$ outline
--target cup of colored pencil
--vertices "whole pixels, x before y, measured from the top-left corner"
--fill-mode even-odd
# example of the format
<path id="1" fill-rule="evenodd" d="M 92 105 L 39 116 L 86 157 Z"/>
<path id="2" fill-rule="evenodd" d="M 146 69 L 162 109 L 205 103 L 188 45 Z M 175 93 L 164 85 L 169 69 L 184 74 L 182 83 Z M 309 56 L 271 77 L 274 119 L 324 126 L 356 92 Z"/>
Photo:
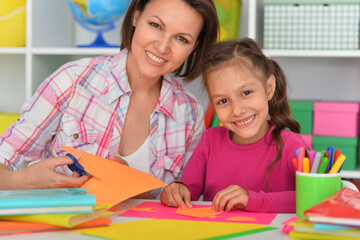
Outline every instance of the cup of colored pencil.
<path id="1" fill-rule="evenodd" d="M 298 157 L 292 159 L 292 162 L 298 172 L 309 173 L 320 173 L 322 174 L 327 173 L 332 174 L 340 172 L 346 158 L 346 156 L 342 154 L 341 150 L 336 150 L 332 147 L 328 147 L 327 150 L 317 152 L 314 150 L 303 147 L 299 147 L 296 151 L 296 156 Z"/>

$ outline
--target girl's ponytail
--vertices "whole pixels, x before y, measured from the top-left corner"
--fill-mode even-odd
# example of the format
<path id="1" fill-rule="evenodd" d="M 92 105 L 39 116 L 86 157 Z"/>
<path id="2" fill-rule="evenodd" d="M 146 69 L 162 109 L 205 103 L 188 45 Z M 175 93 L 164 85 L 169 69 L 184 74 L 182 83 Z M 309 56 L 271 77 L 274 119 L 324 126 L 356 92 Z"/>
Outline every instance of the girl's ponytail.
<path id="1" fill-rule="evenodd" d="M 276 143 L 277 147 L 277 156 L 269 166 L 266 175 L 266 189 L 268 186 L 268 179 L 271 169 L 274 167 L 281 157 L 283 148 L 283 144 L 282 139 L 280 133 L 283 129 L 287 128 L 292 131 L 296 133 L 300 133 L 300 124 L 296 120 L 292 119 L 290 105 L 289 107 L 287 96 L 287 83 L 285 75 L 283 71 L 277 62 L 271 59 L 268 59 L 269 64 L 273 74 L 276 80 L 276 86 L 274 94 L 272 98 L 269 102 L 269 114 L 271 121 L 275 126 L 274 130 L 272 132 L 272 136 Z"/>
<path id="2" fill-rule="evenodd" d="M 271 118 L 272 123 L 278 128 L 285 129 L 283 128 L 288 128 L 292 131 L 298 133 L 300 132 L 300 124 L 293 119 L 292 120 L 290 107 L 288 103 L 287 92 L 287 83 L 285 75 L 283 71 L 276 61 L 272 60 L 273 59 L 268 59 L 270 65 L 272 69 L 272 72 L 275 77 L 276 81 L 276 85 L 275 92 L 273 98 L 269 102 L 269 114 Z"/>

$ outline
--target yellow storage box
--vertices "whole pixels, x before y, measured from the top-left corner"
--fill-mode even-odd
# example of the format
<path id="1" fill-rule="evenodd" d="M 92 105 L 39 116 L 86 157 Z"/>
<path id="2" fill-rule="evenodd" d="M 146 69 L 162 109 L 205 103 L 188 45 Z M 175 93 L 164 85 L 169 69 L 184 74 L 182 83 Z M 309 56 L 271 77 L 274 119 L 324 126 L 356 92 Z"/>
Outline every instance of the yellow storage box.
<path id="1" fill-rule="evenodd" d="M 0 135 L 12 124 L 17 121 L 18 121 L 19 117 L 19 113 L 0 113 Z"/>
<path id="2" fill-rule="evenodd" d="M 25 39 L 26 26 L 25 22 L 26 22 L 26 0 L 0 0 L 0 47 L 24 47 L 26 38 Z"/>

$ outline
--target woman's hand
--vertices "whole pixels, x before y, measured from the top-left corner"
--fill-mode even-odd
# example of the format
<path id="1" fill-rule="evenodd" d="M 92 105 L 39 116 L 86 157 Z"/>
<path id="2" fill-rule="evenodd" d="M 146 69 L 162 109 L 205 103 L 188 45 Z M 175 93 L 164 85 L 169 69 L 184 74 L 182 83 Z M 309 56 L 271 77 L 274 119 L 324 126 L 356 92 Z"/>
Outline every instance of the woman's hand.
<path id="1" fill-rule="evenodd" d="M 68 176 L 64 174 L 54 171 L 56 167 L 64 165 L 72 164 L 74 162 L 68 157 L 65 156 L 61 157 L 51 158 L 44 160 L 40 161 L 30 165 L 20 170 L 13 171 L 14 187 L 16 189 L 28 189 L 51 188 L 66 188 L 79 187 L 83 185 L 90 177 L 85 175 L 81 176 L 77 173 L 73 173 L 73 176 Z"/>
<path id="2" fill-rule="evenodd" d="M 180 207 L 184 209 L 185 209 L 185 206 L 189 208 L 191 208 L 192 207 L 191 202 L 191 194 L 189 188 L 185 185 L 181 183 L 173 183 L 165 187 L 161 194 L 160 199 L 163 204 L 167 206 L 174 207 Z"/>
<path id="3" fill-rule="evenodd" d="M 126 161 L 120 157 L 118 156 L 109 156 L 109 157 L 108 159 L 113 161 L 116 162 L 117 162 L 124 165 L 129 166 L 127 162 L 128 161 Z"/>
<path id="4" fill-rule="evenodd" d="M 212 209 L 214 209 L 220 211 L 229 211 L 234 207 L 240 209 L 244 209 L 247 205 L 249 197 L 248 194 L 247 190 L 244 189 L 237 185 L 232 185 L 218 192 L 215 196 L 212 203 Z"/>

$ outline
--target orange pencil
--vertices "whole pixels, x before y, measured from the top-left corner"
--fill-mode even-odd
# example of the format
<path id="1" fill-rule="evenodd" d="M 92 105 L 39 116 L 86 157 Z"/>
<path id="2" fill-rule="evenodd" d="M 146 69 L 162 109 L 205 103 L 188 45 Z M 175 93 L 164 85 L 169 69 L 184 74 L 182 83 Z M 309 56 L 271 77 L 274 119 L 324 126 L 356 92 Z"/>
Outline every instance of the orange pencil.
<path id="1" fill-rule="evenodd" d="M 310 162 L 309 158 L 305 157 L 303 160 L 303 172 L 305 173 L 309 173 L 310 171 Z"/>

